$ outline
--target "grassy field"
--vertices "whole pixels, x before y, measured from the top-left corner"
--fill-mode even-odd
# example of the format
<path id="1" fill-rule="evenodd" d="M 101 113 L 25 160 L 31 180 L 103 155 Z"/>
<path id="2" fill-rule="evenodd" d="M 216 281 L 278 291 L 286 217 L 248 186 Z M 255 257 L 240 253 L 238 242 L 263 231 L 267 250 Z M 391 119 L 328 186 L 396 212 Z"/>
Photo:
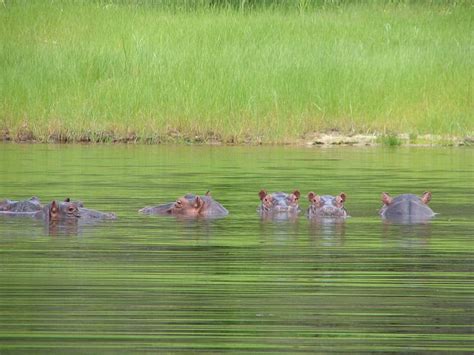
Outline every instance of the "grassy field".
<path id="1" fill-rule="evenodd" d="M 425 134 L 466 137 L 474 135 L 473 94 L 473 36 L 474 10 L 470 2 L 357 2 L 319 1 L 265 1 L 190 1 L 14 1 L 2 0 L 0 6 L 0 133 L 4 139 L 48 141 L 103 141 L 180 142 L 277 143 L 294 142 L 315 132 L 370 133 L 381 135 L 409 134 L 413 136 Z"/>

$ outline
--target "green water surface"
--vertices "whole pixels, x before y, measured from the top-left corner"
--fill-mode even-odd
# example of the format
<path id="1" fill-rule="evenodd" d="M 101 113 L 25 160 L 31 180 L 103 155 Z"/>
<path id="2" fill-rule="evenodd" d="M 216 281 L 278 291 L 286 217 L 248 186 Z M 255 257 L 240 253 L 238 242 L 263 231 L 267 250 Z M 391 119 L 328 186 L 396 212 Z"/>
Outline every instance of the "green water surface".
<path id="1" fill-rule="evenodd" d="M 0 198 L 23 199 L 35 195 L 45 202 L 66 197 L 82 200 L 87 207 L 118 213 L 117 221 L 49 227 L 34 219 L 0 217 L 0 353 L 12 351 L 53 352 L 206 352 L 282 352 L 456 351 L 473 352 L 474 344 L 472 335 L 473 313 L 474 149 L 465 148 L 335 148 L 171 146 L 15 145 L 0 145 Z M 310 223 L 303 213 L 296 221 L 261 221 L 256 211 L 259 189 L 274 191 L 302 191 L 301 206 L 307 208 L 306 193 L 335 194 L 343 191 L 348 195 L 346 207 L 351 217 L 343 223 Z M 187 220 L 137 214 L 141 207 L 172 201 L 188 192 L 203 194 L 208 190 L 231 212 L 227 218 L 216 220 Z M 434 194 L 430 207 L 439 214 L 429 223 L 413 225 L 385 224 L 378 216 L 381 192 L 420 194 L 428 189 Z"/>

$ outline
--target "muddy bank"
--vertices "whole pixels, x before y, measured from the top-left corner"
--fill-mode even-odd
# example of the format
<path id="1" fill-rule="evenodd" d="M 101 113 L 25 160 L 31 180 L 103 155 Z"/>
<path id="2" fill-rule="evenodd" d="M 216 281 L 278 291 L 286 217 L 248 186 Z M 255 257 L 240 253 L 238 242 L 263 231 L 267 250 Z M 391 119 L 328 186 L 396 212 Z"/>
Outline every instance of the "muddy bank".
<path id="1" fill-rule="evenodd" d="M 313 146 L 377 146 L 381 145 L 388 146 L 469 146 L 474 145 L 474 136 L 466 136 L 464 137 L 435 135 L 429 134 L 422 135 L 404 134 L 359 134 L 347 135 L 336 133 L 323 133 L 321 134 L 316 134 L 310 139 L 304 140 L 303 144 Z"/>
<path id="2" fill-rule="evenodd" d="M 314 132 L 295 139 L 287 138 L 276 141 L 268 141 L 263 137 L 259 136 L 229 137 L 224 139 L 218 134 L 210 132 L 204 135 L 194 135 L 184 134 L 173 129 L 163 134 L 153 134 L 145 136 L 141 136 L 133 132 L 122 134 L 110 131 L 100 132 L 88 132 L 81 134 L 70 135 L 59 133 L 55 133 L 44 136 L 36 136 L 27 126 L 14 132 L 4 128 L 0 133 L 0 141 L 18 143 L 107 143 L 144 144 L 199 144 L 222 145 L 288 145 L 321 147 L 342 146 L 468 146 L 474 146 L 474 135 L 467 135 L 463 137 L 446 135 L 438 135 L 426 134 L 422 135 L 406 134 L 346 134 L 339 132 Z"/>

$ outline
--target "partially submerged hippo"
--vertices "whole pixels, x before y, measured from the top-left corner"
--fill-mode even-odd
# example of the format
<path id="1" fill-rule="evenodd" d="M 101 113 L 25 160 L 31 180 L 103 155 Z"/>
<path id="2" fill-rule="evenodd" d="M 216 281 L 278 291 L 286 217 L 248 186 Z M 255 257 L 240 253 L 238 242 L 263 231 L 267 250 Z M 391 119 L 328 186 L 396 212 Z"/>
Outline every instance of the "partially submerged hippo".
<path id="1" fill-rule="evenodd" d="M 65 201 L 58 203 L 54 201 L 44 207 L 42 211 L 37 213 L 37 216 L 44 218 L 49 221 L 54 220 L 80 219 L 82 221 L 112 219 L 117 219 L 116 215 L 113 213 L 103 212 L 86 208 L 83 206 L 82 202 L 75 201 L 71 201 L 68 197 Z"/>
<path id="2" fill-rule="evenodd" d="M 300 192 L 297 190 L 293 191 L 293 193 L 289 194 L 282 192 L 269 193 L 265 190 L 261 190 L 259 193 L 259 197 L 261 201 L 261 203 L 256 210 L 262 214 L 287 213 L 296 214 L 300 212 L 299 204 Z"/>
<path id="3" fill-rule="evenodd" d="M 10 214 L 14 215 L 15 214 L 19 215 L 24 214 L 30 214 L 41 210 L 43 206 L 41 205 L 40 200 L 36 197 L 31 197 L 30 199 L 19 201 L 5 200 L 0 202 L 0 214 L 6 214 L 4 215 Z"/>
<path id="4" fill-rule="evenodd" d="M 394 222 L 407 223 L 414 223 L 426 221 L 436 215 L 427 205 L 430 201 L 432 196 L 431 192 L 424 192 L 421 197 L 413 194 L 403 194 L 393 198 L 389 194 L 384 192 L 381 197 L 381 200 L 384 204 L 379 213 L 383 218 Z"/>
<path id="5" fill-rule="evenodd" d="M 116 215 L 112 213 L 106 213 L 85 208 L 82 202 L 78 201 L 71 201 L 68 197 L 62 202 L 51 201 L 53 202 L 44 206 L 42 205 L 37 197 L 33 197 L 29 199 L 21 201 L 15 201 L 7 200 L 0 202 L 0 215 L 17 216 L 28 216 L 48 220 L 61 220 L 73 218 L 85 220 L 102 219 L 116 219 Z"/>
<path id="6" fill-rule="evenodd" d="M 348 216 L 347 212 L 344 206 L 344 202 L 346 201 L 346 193 L 341 193 L 335 197 L 328 195 L 319 196 L 313 192 L 309 192 L 308 195 L 308 199 L 310 203 L 307 213 L 309 218 L 344 218 Z"/>
<path id="7" fill-rule="evenodd" d="M 141 213 L 147 214 L 170 215 L 189 217 L 194 217 L 215 218 L 224 217 L 229 214 L 228 210 L 212 198 L 209 191 L 204 195 L 200 195 L 188 194 L 179 198 L 174 202 L 143 208 L 138 211 Z"/>

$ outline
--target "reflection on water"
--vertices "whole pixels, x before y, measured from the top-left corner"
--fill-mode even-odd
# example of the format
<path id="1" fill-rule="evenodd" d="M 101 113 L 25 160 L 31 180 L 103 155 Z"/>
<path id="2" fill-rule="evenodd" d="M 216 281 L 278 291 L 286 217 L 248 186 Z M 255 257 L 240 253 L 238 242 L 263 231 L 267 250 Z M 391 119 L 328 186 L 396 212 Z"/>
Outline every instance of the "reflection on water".
<path id="1" fill-rule="evenodd" d="M 118 220 L 48 224 L 33 218 L 10 218 L 0 215 L 0 352 L 23 351 L 95 352 L 112 351 L 185 352 L 189 351 L 292 352 L 471 351 L 474 347 L 472 339 L 472 238 L 474 206 L 474 167 L 465 162 L 474 161 L 473 149 L 314 149 L 271 147 L 206 147 L 1 145 L 0 150 L 0 198 L 20 200 L 35 195 L 48 202 L 58 196 L 75 196 L 96 210 L 117 212 Z M 318 191 L 346 191 L 351 197 L 346 203 L 351 219 L 308 219 L 304 214 L 263 218 L 256 211 L 261 185 L 272 191 L 299 189 L 303 196 L 316 187 Z M 208 191 L 231 212 L 228 217 L 215 220 L 151 216 L 138 213 L 139 208 L 164 203 L 191 191 Z M 382 190 L 396 194 L 432 190 L 431 208 L 440 214 L 431 220 L 416 224 L 381 219 L 378 213 Z M 301 201 L 301 209 L 306 212 L 308 201 Z"/>
<path id="2" fill-rule="evenodd" d="M 310 235 L 320 242 L 323 246 L 342 246 L 344 242 L 346 227 L 346 218 L 323 218 L 325 217 L 318 218 L 314 218 L 309 219 L 309 229 Z"/>
<path id="3" fill-rule="evenodd" d="M 392 221 L 383 220 L 383 236 L 387 238 L 395 239 L 399 239 L 399 238 L 407 240 L 414 239 L 416 243 L 416 241 L 422 241 L 421 245 L 425 245 L 429 240 L 431 236 L 432 232 L 432 228 L 431 221 L 426 221 L 415 223 L 395 223 Z"/>
<path id="4" fill-rule="evenodd" d="M 417 225 L 422 224 L 420 225 L 425 225 L 430 223 L 433 217 L 425 217 L 415 216 L 408 214 L 407 215 L 392 217 L 382 217 L 384 223 L 388 225 L 392 224 L 399 225 Z"/>
<path id="5" fill-rule="evenodd" d="M 52 236 L 62 235 L 77 236 L 79 232 L 78 225 L 78 221 L 75 219 L 69 219 L 71 220 L 61 221 L 62 222 L 52 220 L 44 224 L 47 226 L 49 235 Z"/>

